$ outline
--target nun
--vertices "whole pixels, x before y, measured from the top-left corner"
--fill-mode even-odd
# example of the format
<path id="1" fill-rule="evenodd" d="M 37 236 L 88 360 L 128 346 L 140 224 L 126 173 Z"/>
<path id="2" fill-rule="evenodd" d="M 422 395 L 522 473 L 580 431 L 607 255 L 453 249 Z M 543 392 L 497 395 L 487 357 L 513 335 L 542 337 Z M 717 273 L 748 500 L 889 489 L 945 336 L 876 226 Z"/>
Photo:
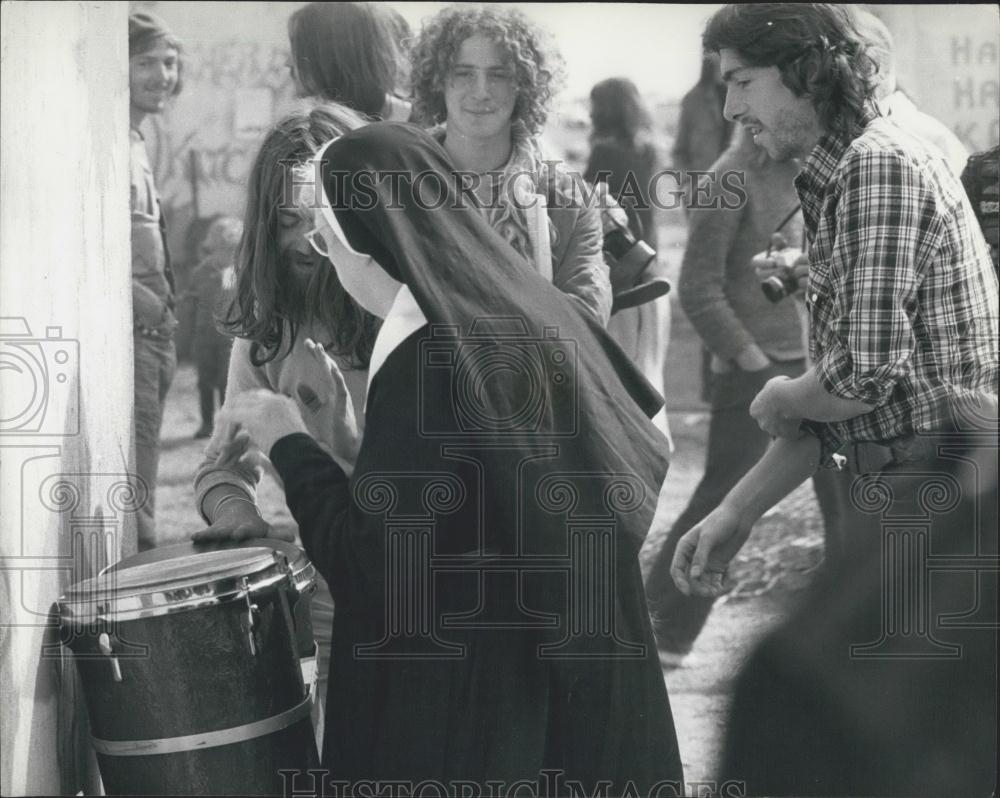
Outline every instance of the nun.
<path id="1" fill-rule="evenodd" d="M 682 770 L 671 712 L 647 614 L 638 559 L 668 466 L 667 441 L 650 420 L 663 401 L 596 321 L 547 281 L 493 229 L 453 181 L 454 166 L 439 144 L 414 126 L 390 122 L 353 131 L 324 145 L 314 162 L 320 184 L 310 242 L 332 262 L 342 285 L 362 307 L 384 320 L 373 348 L 366 398 L 366 428 L 352 471 L 308 435 L 306 416 L 348 406 L 348 392 L 337 366 L 315 345 L 327 385 L 300 384 L 294 396 L 247 391 L 225 413 L 275 465 L 308 555 L 328 582 L 336 604 L 323 751 L 328 777 L 336 785 L 434 784 L 446 794 L 497 788 L 547 796 L 604 789 L 610 794 L 683 794 Z"/>

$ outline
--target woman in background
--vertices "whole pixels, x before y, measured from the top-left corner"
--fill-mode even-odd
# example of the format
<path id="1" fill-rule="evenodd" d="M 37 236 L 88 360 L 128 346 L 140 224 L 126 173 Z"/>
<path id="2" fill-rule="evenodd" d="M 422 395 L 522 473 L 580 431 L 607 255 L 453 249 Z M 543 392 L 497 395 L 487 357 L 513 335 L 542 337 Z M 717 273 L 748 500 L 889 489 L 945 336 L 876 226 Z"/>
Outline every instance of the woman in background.
<path id="1" fill-rule="evenodd" d="M 592 184 L 603 176 L 612 196 L 628 213 L 630 230 L 635 238 L 645 240 L 653 249 L 657 249 L 657 226 L 649 191 L 653 176 L 660 169 L 656 150 L 649 138 L 651 118 L 633 82 L 624 78 L 610 78 L 595 85 L 590 92 L 592 124 L 591 153 L 583 178 Z M 617 312 L 608 323 L 608 331 L 631 358 L 654 387 L 665 396 L 664 373 L 671 323 L 670 300 L 669 295 L 639 306 Z M 669 438 L 669 429 L 665 409 L 653 420 Z M 656 261 L 647 268 L 647 276 L 661 276 L 662 266 Z"/>
<path id="2" fill-rule="evenodd" d="M 373 119 L 408 120 L 411 105 L 405 99 L 409 89 L 400 81 L 405 80 L 404 55 L 407 28 L 405 21 L 397 13 L 380 4 L 363 2 L 312 2 L 295 11 L 289 19 L 288 28 L 291 51 L 289 67 L 298 96 L 341 103 Z"/>
<path id="3" fill-rule="evenodd" d="M 299 164 L 305 173 L 295 184 L 307 184 L 309 162 L 319 145 L 366 123 L 356 113 L 330 102 L 283 118 L 265 138 L 250 173 L 244 231 L 237 254 L 235 298 L 223 322 L 235 339 L 230 359 L 225 409 L 243 392 L 260 389 L 290 396 L 299 382 L 316 369 L 316 360 L 305 347 L 306 338 L 319 342 L 340 367 L 351 399 L 352 421 L 347 425 L 333 417 L 329 397 L 316 397 L 324 411 L 310 415 L 310 433 L 350 471 L 364 420 L 364 396 L 368 365 L 379 322 L 348 297 L 328 261 L 316 253 L 304 235 L 312 228 L 312 217 L 295 211 L 294 197 L 286 197 L 289 164 Z M 256 505 L 256 486 L 262 474 L 260 462 L 230 441 L 232 430 L 219 423 L 210 441 L 193 483 L 197 507 L 212 534 L 237 539 L 263 535 L 291 538 L 291 533 L 271 528 Z M 314 725 L 321 732 L 333 611 L 329 589 L 321 582 L 312 602 L 313 627 L 319 649 L 317 659 L 317 699 L 314 705 Z"/>
<path id="4" fill-rule="evenodd" d="M 447 6 L 425 23 L 411 53 L 415 116 L 450 155 L 455 167 L 469 174 L 476 199 L 492 227 L 545 277 L 604 326 L 611 313 L 611 288 L 602 252 L 601 212 L 595 207 L 585 207 L 572 176 L 555 162 L 545 162 L 536 141 L 546 121 L 560 59 L 543 41 L 541 32 L 519 11 L 505 6 Z"/>

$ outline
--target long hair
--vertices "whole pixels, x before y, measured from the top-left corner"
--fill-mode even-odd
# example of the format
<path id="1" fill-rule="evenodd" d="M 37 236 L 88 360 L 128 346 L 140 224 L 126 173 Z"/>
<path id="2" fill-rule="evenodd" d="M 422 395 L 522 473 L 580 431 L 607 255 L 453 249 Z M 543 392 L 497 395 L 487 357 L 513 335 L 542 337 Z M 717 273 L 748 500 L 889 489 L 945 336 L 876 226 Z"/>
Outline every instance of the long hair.
<path id="1" fill-rule="evenodd" d="M 462 43 L 473 35 L 482 34 L 495 41 L 510 61 L 516 76 L 517 95 L 512 122 L 522 121 L 531 136 L 540 134 L 546 120 L 550 102 L 562 73 L 562 59 L 540 29 L 518 10 L 506 7 L 456 5 L 445 8 L 425 23 L 411 51 L 411 76 L 416 115 L 424 124 L 433 125 L 446 120 L 445 85 Z"/>
<path id="2" fill-rule="evenodd" d="M 290 114 L 278 122 L 265 138 L 250 171 L 243 234 L 236 254 L 236 292 L 221 324 L 229 333 L 252 341 L 251 362 L 260 366 L 290 351 L 303 324 L 314 326 L 332 336 L 322 344 L 357 368 L 367 368 L 379 321 L 359 307 L 343 289 L 330 262 L 319 263 L 307 280 L 296 276 L 285 254 L 279 250 L 278 239 L 281 225 L 280 204 L 288 195 L 290 169 L 307 164 L 322 144 L 365 124 L 365 120 L 349 109 L 330 102 Z"/>
<path id="3" fill-rule="evenodd" d="M 822 125 L 827 131 L 850 136 L 856 135 L 873 99 L 877 67 L 857 29 L 850 10 L 837 4 L 750 3 L 725 5 L 710 19 L 703 37 L 705 50 L 734 49 L 746 63 L 754 67 L 777 66 L 783 82 L 796 96 L 810 97 Z"/>
<path id="4" fill-rule="evenodd" d="M 592 129 L 591 140 L 611 137 L 630 147 L 634 145 L 640 136 L 651 128 L 651 117 L 634 83 L 626 78 L 610 78 L 596 84 L 590 91 Z"/>
<path id="5" fill-rule="evenodd" d="M 394 22 L 386 10 L 373 3 L 361 2 L 313 2 L 299 9 L 290 16 L 288 28 L 292 59 L 300 84 L 306 95 L 338 102 L 370 116 L 377 115 L 384 107 L 387 95 L 395 90 L 401 55 L 396 42 Z"/>

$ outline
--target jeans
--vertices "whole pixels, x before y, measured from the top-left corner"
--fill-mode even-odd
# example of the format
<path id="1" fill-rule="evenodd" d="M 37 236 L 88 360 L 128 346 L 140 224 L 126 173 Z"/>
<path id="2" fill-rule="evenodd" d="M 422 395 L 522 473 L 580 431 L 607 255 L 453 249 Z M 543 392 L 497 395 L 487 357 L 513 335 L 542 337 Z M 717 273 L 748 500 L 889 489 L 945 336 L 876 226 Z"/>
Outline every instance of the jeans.
<path id="1" fill-rule="evenodd" d="M 163 340 L 134 335 L 134 401 L 136 464 L 136 475 L 140 484 L 137 489 L 147 497 L 137 512 L 138 540 L 139 552 L 156 546 L 155 523 L 155 493 L 159 458 L 160 432 L 166 396 L 176 370 L 176 355 L 173 340 L 169 339 Z"/>
<path id="2" fill-rule="evenodd" d="M 768 380 L 779 375 L 795 377 L 804 372 L 804 360 L 777 362 L 759 372 L 748 372 L 737 369 L 721 374 L 711 373 L 709 391 L 711 413 L 705 471 L 686 508 L 674 524 L 653 561 L 646 583 L 647 601 L 658 646 L 663 650 L 685 655 L 690 650 L 708 618 L 713 602 L 713 598 L 684 596 L 676 587 L 669 572 L 679 539 L 712 512 L 736 484 L 764 454 L 770 442 L 770 436 L 760 429 L 749 413 L 750 403 Z M 839 538 L 840 521 L 836 518 L 846 512 L 847 488 L 837 487 L 846 480 L 839 476 L 823 474 L 813 478 L 828 536 Z"/>

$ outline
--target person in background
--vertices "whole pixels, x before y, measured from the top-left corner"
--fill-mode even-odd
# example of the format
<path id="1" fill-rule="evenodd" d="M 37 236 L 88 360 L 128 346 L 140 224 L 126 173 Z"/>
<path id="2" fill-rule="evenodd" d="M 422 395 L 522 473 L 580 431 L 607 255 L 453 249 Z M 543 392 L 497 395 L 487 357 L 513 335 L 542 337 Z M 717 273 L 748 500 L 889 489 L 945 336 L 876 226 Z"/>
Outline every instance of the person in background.
<path id="1" fill-rule="evenodd" d="M 653 176 L 660 168 L 657 151 L 649 138 L 651 118 L 634 83 L 626 78 L 610 78 L 595 85 L 590 92 L 592 130 L 591 151 L 584 175 L 586 182 L 595 183 L 600 174 L 612 196 L 629 215 L 629 226 L 634 237 L 645 241 L 652 249 L 657 250 L 658 233 L 654 209 L 649 194 Z M 670 333 L 670 302 L 669 295 L 633 308 L 623 310 L 612 316 L 607 326 L 609 333 L 633 360 L 654 387 L 665 396 L 664 371 Z M 653 420 L 669 438 L 669 428 L 665 409 Z M 663 268 L 655 261 L 646 270 L 662 276 Z"/>
<path id="2" fill-rule="evenodd" d="M 869 53 L 877 66 L 875 96 L 880 110 L 898 125 L 928 142 L 942 155 L 956 176 L 961 174 L 969 156 L 968 150 L 951 130 L 937 119 L 919 110 L 907 94 L 898 86 L 895 62 L 895 44 L 893 36 L 884 22 L 871 12 L 855 8 L 854 12 L 859 32 L 868 47 Z"/>
<path id="3" fill-rule="evenodd" d="M 694 183 L 688 172 L 707 170 L 727 148 L 732 138 L 733 124 L 723 116 L 723 108 L 725 97 L 725 87 L 721 80 L 717 54 L 704 52 L 702 56 L 701 71 L 697 84 L 682 98 L 676 138 L 672 151 L 673 167 L 683 172 L 680 187 L 684 192 L 685 210 L 690 205 Z M 712 355 L 707 348 L 702 347 L 701 380 L 702 386 L 701 395 L 703 400 L 709 401 L 711 376 L 709 370 Z"/>
<path id="4" fill-rule="evenodd" d="M 382 4 L 363 2 L 312 2 L 295 11 L 289 19 L 288 28 L 291 53 L 289 67 L 298 96 L 339 102 L 372 119 L 408 120 L 411 106 L 405 99 L 406 89 L 398 84 L 405 74 L 401 67 L 404 61 L 400 37 L 402 30 L 398 14 Z"/>
<path id="5" fill-rule="evenodd" d="M 997 491 L 996 478 L 998 287 L 989 252 L 958 178 L 929 143 L 875 112 L 875 68 L 847 5 L 758 3 L 727 5 L 713 15 L 704 35 L 706 49 L 719 51 L 727 92 L 726 115 L 743 125 L 774 160 L 799 159 L 802 165 L 795 181 L 807 232 L 810 369 L 801 377 L 770 379 L 750 405 L 755 420 L 776 441 L 710 514 L 679 541 L 671 572 L 681 591 L 716 597 L 727 590 L 730 564 L 762 514 L 845 446 L 856 481 L 852 487 L 864 521 L 851 525 L 848 558 L 825 574 L 788 620 L 761 642 L 738 679 L 720 776 L 744 781 L 748 795 L 986 795 L 996 786 L 996 617 Z M 970 556 L 968 567 L 931 573 L 932 558 L 943 567 Z M 977 566 L 993 572 L 977 580 Z"/>
<path id="6" fill-rule="evenodd" d="M 725 87 L 720 77 L 718 55 L 711 53 L 703 53 L 700 76 L 697 84 L 684 95 L 681 102 L 677 133 L 672 153 L 673 167 L 686 173 L 690 171 L 703 171 L 709 168 L 728 147 L 733 134 L 733 123 L 724 117 Z M 685 183 L 690 189 L 690 181 Z"/>
<path id="7" fill-rule="evenodd" d="M 212 222 L 199 249 L 201 260 L 192 274 L 190 293 L 193 309 L 193 345 L 198 377 L 199 406 L 202 424 L 193 436 L 197 439 L 209 438 L 213 432 L 216 393 L 221 406 L 224 402 L 232 338 L 218 331 L 216 324 L 224 292 L 232 288 L 235 281 L 234 266 L 236 252 L 242 232 L 242 223 L 237 218 L 219 217 Z"/>
<path id="8" fill-rule="evenodd" d="M 142 122 L 149 116 L 164 113 L 171 99 L 181 91 L 180 42 L 156 15 L 143 11 L 129 15 L 130 162 L 131 264 L 134 325 L 134 403 L 137 492 L 146 498 L 137 513 L 138 547 L 140 551 L 156 546 L 155 497 L 159 459 L 160 435 L 165 400 L 175 373 L 177 363 L 174 336 L 176 328 L 174 284 L 166 242 L 164 219 L 141 129 Z"/>
<path id="9" fill-rule="evenodd" d="M 996 146 L 989 150 L 977 153 L 970 157 L 965 168 L 961 174 L 961 180 L 978 219 L 985 238 L 990 247 L 995 270 L 1000 269 L 1000 146 Z"/>
<path id="10" fill-rule="evenodd" d="M 321 103 L 308 110 L 296 112 L 279 121 L 265 138 L 251 168 L 243 234 L 237 254 L 235 298 L 221 321 L 224 330 L 235 336 L 229 363 L 227 395 L 223 411 L 243 393 L 257 389 L 293 396 L 298 382 L 316 371 L 316 361 L 306 346 L 306 339 L 317 341 L 340 368 L 350 398 L 351 422 L 346 426 L 332 416 L 331 396 L 316 397 L 322 410 L 310 414 L 310 432 L 327 450 L 344 453 L 343 466 L 349 470 L 364 426 L 364 395 L 377 321 L 346 294 L 329 262 L 317 254 L 305 236 L 312 229 L 311 200 L 298 192 L 315 183 L 308 173 L 288 175 L 288 168 L 306 170 L 318 146 L 366 123 L 358 114 L 334 103 Z M 263 473 L 258 454 L 235 451 L 230 441 L 232 430 L 218 423 L 194 479 L 195 504 L 211 535 L 235 538 L 286 535 L 263 518 L 256 502 L 256 487 Z M 321 579 L 312 600 L 313 627 L 317 643 L 317 687 L 313 721 L 318 734 L 322 734 L 334 605 L 328 588 Z M 288 196 L 289 185 L 301 186 L 294 196 Z"/>
<path id="11" fill-rule="evenodd" d="M 506 6 L 448 6 L 426 21 L 411 53 L 415 116 L 443 146 L 459 171 L 470 173 L 471 191 L 493 228 L 543 275 L 604 326 L 609 320 L 612 302 L 611 286 L 602 252 L 603 239 L 601 215 L 597 206 L 583 203 L 577 183 L 557 162 L 545 162 L 536 140 L 546 120 L 560 62 L 557 52 L 544 44 L 541 31 L 521 12 Z"/>

